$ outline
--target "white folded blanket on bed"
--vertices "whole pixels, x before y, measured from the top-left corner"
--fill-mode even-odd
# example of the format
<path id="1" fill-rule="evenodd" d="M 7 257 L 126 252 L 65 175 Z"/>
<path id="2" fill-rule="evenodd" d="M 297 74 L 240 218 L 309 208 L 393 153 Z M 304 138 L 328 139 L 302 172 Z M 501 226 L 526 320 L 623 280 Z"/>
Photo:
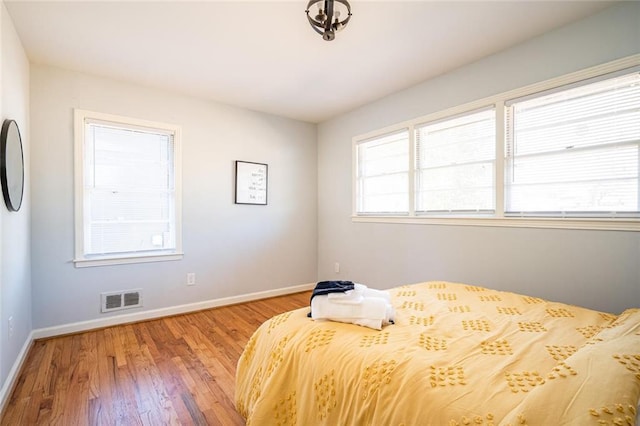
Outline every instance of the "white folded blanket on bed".
<path id="1" fill-rule="evenodd" d="M 388 292 L 368 288 L 361 284 L 354 284 L 354 289 L 343 293 L 330 293 L 326 295 L 319 295 L 312 298 L 311 305 L 311 317 L 315 320 L 329 320 L 355 324 L 379 330 L 384 326 L 392 322 L 395 317 L 395 311 L 390 302 L 390 296 Z"/>
<path id="2" fill-rule="evenodd" d="M 362 284 L 354 283 L 354 289 L 343 292 L 329 293 L 328 298 L 332 301 L 343 303 L 360 303 L 365 298 L 375 297 L 384 299 L 390 304 L 390 296 L 389 292 L 369 288 Z"/>

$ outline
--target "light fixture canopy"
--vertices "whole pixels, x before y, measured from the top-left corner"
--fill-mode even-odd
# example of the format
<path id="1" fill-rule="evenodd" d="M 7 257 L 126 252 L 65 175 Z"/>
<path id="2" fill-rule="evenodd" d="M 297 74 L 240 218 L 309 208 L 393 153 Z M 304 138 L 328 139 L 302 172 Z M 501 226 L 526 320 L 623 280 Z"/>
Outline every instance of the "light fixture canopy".
<path id="1" fill-rule="evenodd" d="M 351 7 L 347 0 L 310 0 L 305 11 L 309 22 L 313 29 L 327 41 L 332 41 L 335 37 L 335 33 L 345 27 L 349 21 L 352 15 L 351 11 Z M 310 14 L 310 10 L 315 4 L 317 7 L 317 14 L 313 18 Z M 346 13 L 346 18 L 340 21 L 340 16 Z"/>

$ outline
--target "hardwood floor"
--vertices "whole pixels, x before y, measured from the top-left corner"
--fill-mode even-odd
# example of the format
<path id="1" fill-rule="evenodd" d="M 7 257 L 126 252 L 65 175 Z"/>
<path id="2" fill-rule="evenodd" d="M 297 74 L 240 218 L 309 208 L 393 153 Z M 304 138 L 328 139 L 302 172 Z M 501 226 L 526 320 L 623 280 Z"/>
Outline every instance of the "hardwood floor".
<path id="1" fill-rule="evenodd" d="M 310 291 L 296 294 L 188 314 L 36 341 L 29 352 L 15 388 L 0 421 L 1 425 L 57 424 L 62 425 L 153 425 L 176 424 L 244 425 L 244 420 L 234 409 L 234 397 L 236 364 L 245 344 L 258 326 L 270 317 L 286 311 L 309 305 Z"/>

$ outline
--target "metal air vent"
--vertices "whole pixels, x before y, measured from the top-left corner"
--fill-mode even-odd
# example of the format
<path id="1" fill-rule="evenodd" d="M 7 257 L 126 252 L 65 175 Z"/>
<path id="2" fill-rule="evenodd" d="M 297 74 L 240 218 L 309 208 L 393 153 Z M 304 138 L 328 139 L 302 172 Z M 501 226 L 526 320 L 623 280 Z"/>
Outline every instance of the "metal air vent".
<path id="1" fill-rule="evenodd" d="M 101 293 L 101 311 L 102 313 L 138 307 L 142 307 L 142 300 L 141 289 L 134 289 L 130 290 L 126 290 L 115 292 Z"/>

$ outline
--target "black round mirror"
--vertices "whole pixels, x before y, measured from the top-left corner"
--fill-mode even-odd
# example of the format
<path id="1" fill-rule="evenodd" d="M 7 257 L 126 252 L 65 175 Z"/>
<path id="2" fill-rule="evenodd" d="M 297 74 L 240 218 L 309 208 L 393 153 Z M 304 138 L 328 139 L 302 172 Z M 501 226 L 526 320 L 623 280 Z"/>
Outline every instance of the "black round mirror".
<path id="1" fill-rule="evenodd" d="M 10 211 L 18 211 L 22 203 L 24 186 L 24 173 L 23 150 L 21 138 L 17 123 L 13 120 L 6 119 L 3 123 L 0 135 L 0 177 L 5 204 Z"/>

